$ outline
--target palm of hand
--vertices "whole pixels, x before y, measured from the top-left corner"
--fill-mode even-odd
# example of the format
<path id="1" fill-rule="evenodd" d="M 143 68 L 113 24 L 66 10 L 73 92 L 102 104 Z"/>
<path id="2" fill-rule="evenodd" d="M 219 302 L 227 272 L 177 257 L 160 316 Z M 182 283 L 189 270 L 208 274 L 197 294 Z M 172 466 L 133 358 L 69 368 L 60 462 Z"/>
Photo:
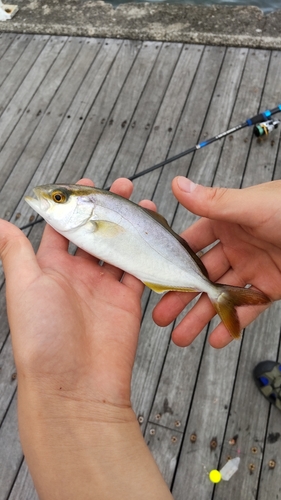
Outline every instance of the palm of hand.
<path id="1" fill-rule="evenodd" d="M 140 299 L 142 286 L 130 279 L 130 286 L 121 282 L 109 266 L 100 266 L 96 260 L 79 252 L 77 256 L 71 256 L 63 249 L 44 249 L 44 241 L 38 253 L 38 261 L 43 273 L 32 282 L 24 292 L 23 300 L 19 302 L 22 308 L 20 316 L 22 325 L 28 325 L 28 329 L 21 338 L 22 344 L 17 350 L 34 377 L 48 378 L 48 384 L 53 378 L 54 390 L 62 389 L 75 392 L 78 388 L 83 396 L 88 391 L 97 397 L 119 401 L 119 397 L 129 404 L 130 370 L 133 363 L 140 323 Z M 59 235 L 55 234 L 54 239 L 61 239 Z M 46 232 L 50 233 L 52 229 L 48 227 Z M 98 372 L 98 382 L 95 376 Z"/>
<path id="2" fill-rule="evenodd" d="M 212 244 L 217 243 L 201 258 L 207 269 L 211 280 L 238 286 L 243 286 L 250 284 L 262 291 L 273 301 L 281 298 L 281 254 L 280 249 L 275 242 L 265 241 L 264 230 L 262 225 L 256 228 L 248 227 L 233 223 L 203 218 L 185 231 L 182 235 L 196 252 Z M 173 340 L 177 345 L 186 346 L 191 343 L 215 314 L 213 307 L 204 293 L 198 301 L 174 330 L 172 336 Z M 172 322 L 193 299 L 197 295 L 189 293 L 170 292 L 164 296 L 154 311 L 153 317 L 157 324 L 164 326 Z M 232 340 L 224 326 L 220 324 L 210 335 L 210 344 L 217 348 L 224 347 Z M 265 306 L 239 308 L 238 312 L 242 328 L 246 326 L 258 316 Z"/>

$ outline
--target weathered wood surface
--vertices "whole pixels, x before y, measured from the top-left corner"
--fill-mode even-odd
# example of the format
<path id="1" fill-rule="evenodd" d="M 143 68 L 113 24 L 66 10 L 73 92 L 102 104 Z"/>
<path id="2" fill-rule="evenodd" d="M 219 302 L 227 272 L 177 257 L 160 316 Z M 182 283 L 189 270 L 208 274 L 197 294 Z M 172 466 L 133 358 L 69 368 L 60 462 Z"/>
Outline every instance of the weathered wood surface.
<path id="1" fill-rule="evenodd" d="M 93 178 L 100 187 L 111 184 L 118 176 L 129 176 L 181 151 L 254 115 L 261 109 L 275 107 L 280 101 L 281 52 L 139 41 L 0 34 L 0 216 L 22 227 L 35 215 L 22 199 L 34 185 L 51 182 L 74 182 L 84 175 Z M 150 318 L 158 297 L 146 290 L 143 297 L 143 321 L 132 381 L 132 401 L 146 440 L 176 500 L 197 499 L 231 500 L 277 498 L 280 493 L 280 412 L 268 405 L 255 388 L 251 373 L 256 363 L 265 359 L 279 359 L 281 306 L 278 302 L 248 328 L 241 342 L 234 342 L 222 351 L 212 350 L 207 341 L 208 332 L 217 323 L 215 318 L 188 349 L 179 349 L 170 340 L 173 325 L 159 329 Z M 250 185 L 281 177 L 278 130 L 260 145 L 253 137 L 251 128 L 244 130 L 135 181 L 134 199 L 151 198 L 178 233 L 194 221 L 194 216 L 178 205 L 171 192 L 171 180 L 176 174 L 187 175 L 193 180 L 208 185 L 235 187 Z M 0 264 L 0 500 L 33 500 L 37 499 L 22 453 L 17 432 L 15 370 L 6 314 L 3 270 Z M 240 469 L 229 483 L 221 483 L 215 487 L 209 480 L 207 472 L 224 464 L 228 456 L 241 456 Z M 43 224 L 24 231 L 36 249 L 40 241 Z M 269 460 L 277 462 L 274 470 L 268 467 Z M 236 435 L 236 444 L 229 444 Z M 185 319 L 183 313 L 177 321 Z"/>

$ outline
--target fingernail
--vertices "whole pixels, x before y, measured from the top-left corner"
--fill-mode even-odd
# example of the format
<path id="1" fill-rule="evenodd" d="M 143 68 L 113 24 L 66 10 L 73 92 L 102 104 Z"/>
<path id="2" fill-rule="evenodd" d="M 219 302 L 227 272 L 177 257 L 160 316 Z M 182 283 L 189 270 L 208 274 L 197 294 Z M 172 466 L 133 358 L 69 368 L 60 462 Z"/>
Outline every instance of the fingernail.
<path id="1" fill-rule="evenodd" d="M 194 191 L 197 186 L 198 185 L 194 183 L 190 180 L 184 177 L 180 176 L 177 179 L 178 188 L 185 192 L 190 193 L 193 191 Z"/>

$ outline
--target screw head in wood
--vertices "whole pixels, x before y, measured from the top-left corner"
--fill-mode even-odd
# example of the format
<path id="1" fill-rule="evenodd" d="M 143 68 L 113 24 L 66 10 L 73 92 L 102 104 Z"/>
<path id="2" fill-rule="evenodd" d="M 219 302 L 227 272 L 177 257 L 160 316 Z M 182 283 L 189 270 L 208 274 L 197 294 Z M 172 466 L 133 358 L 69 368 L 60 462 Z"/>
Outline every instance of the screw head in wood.
<path id="1" fill-rule="evenodd" d="M 271 469 L 275 468 L 276 464 L 275 460 L 271 459 L 268 463 L 269 468 Z"/>

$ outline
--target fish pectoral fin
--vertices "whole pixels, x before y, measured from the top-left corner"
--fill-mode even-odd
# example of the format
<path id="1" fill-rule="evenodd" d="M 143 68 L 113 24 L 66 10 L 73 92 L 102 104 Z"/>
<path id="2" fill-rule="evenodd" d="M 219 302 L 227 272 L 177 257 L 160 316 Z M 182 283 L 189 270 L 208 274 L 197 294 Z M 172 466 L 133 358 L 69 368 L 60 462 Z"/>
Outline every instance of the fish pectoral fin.
<path id="1" fill-rule="evenodd" d="M 190 292 L 194 292 L 197 291 L 191 288 L 187 288 L 171 287 L 160 284 L 147 282 L 144 282 L 145 285 L 152 290 L 157 293 L 162 293 L 170 291 Z"/>
<path id="2" fill-rule="evenodd" d="M 94 232 L 98 232 L 105 238 L 112 238 L 123 232 L 124 232 L 124 228 L 116 223 L 104 220 L 91 220 L 90 222 L 92 226 L 92 231 Z"/>

